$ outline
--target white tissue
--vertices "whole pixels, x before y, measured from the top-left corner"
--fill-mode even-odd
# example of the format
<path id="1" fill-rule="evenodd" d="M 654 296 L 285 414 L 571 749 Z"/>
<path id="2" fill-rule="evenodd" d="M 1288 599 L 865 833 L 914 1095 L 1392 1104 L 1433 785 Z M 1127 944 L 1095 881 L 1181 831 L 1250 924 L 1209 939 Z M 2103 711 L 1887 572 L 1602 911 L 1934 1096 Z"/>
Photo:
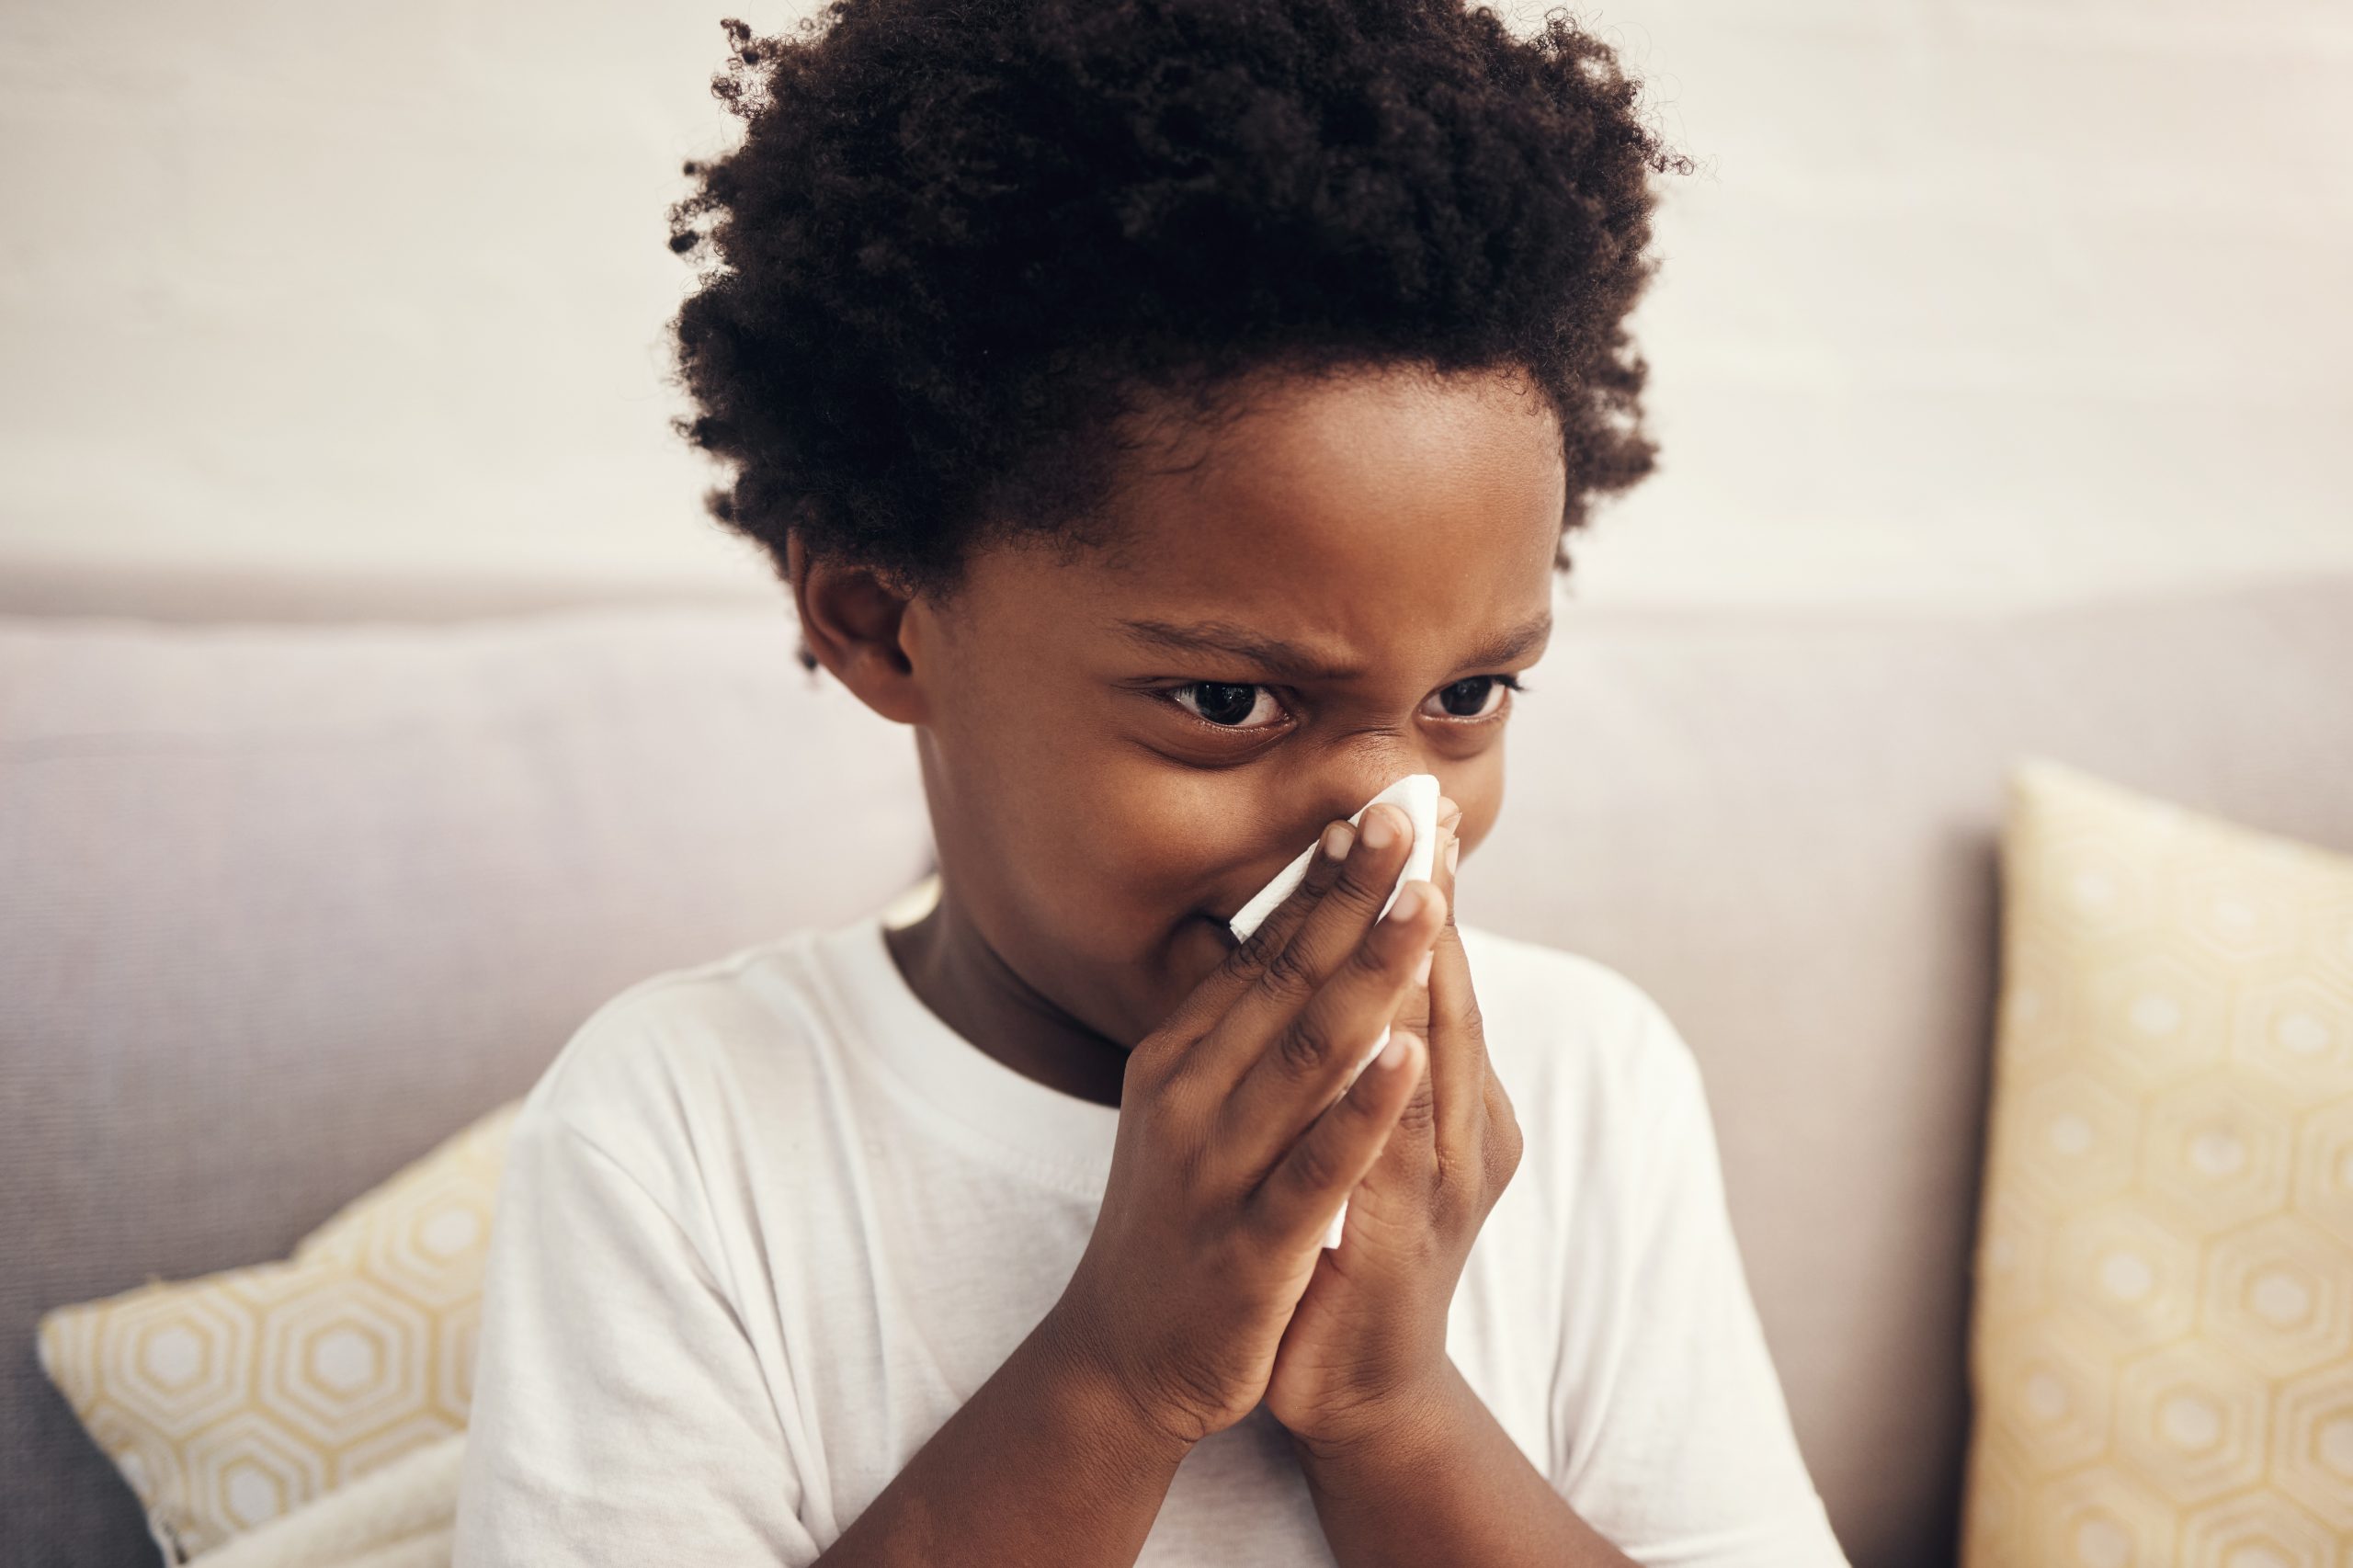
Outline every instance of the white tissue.
<path id="1" fill-rule="evenodd" d="M 1400 778 L 1370 799 L 1347 820 L 1358 824 L 1372 805 L 1391 801 L 1403 807 L 1413 824 L 1414 842 L 1406 861 L 1380 912 L 1385 914 L 1406 881 L 1434 877 L 1437 803 L 1441 793 L 1439 781 L 1434 774 L 1421 773 Z M 1228 922 L 1237 940 L 1246 938 L 1302 881 L 1317 846 L 1313 842 L 1256 893 Z"/>
<path id="2" fill-rule="evenodd" d="M 1439 780 L 1434 774 L 1419 773 L 1400 778 L 1365 802 L 1348 820 L 1357 824 L 1373 805 L 1392 801 L 1404 809 L 1412 823 L 1413 840 L 1407 859 L 1378 913 L 1385 915 L 1407 881 L 1432 880 L 1434 874 L 1437 806 L 1441 792 Z M 1313 842 L 1233 915 L 1228 923 L 1237 940 L 1246 938 L 1302 881 L 1317 847 Z M 1385 1026 L 1358 1061 L 1350 1081 L 1386 1046 L 1392 1031 Z M 1339 1246 L 1347 1206 L 1344 1203 L 1332 1221 L 1322 1244 L 1332 1249 Z"/>

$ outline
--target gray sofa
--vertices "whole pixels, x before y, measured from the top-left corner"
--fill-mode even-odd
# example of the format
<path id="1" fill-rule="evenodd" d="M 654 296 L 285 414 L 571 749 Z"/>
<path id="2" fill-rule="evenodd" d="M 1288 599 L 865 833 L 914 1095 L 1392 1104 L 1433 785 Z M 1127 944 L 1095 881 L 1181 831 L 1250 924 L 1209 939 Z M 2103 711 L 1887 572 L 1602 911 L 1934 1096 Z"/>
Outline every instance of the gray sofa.
<path id="1" fill-rule="evenodd" d="M 49 1305 L 276 1256 L 341 1204 L 487 1107 L 519 1093 L 592 1006 L 642 974 L 875 906 L 926 869 L 927 838 L 909 740 L 794 662 L 789 609 L 776 603 L 559 610 L 405 623 L 163 624 L 84 616 L 0 619 L 0 1557 L 68 1568 L 151 1558 L 132 1499 L 37 1369 L 31 1326 Z M 2036 752 L 2259 827 L 2353 850 L 2353 577 L 2008 616 L 1564 608 L 1562 630 L 1516 722 L 1504 823 L 1462 872 L 1462 917 L 1597 956 L 1656 994 L 1703 1060 L 1747 1267 L 1813 1471 L 1857 1568 L 1924 1568 L 1952 1560 L 1967 1426 L 1964 1338 L 1997 931 L 1994 844 L 2006 763 Z"/>

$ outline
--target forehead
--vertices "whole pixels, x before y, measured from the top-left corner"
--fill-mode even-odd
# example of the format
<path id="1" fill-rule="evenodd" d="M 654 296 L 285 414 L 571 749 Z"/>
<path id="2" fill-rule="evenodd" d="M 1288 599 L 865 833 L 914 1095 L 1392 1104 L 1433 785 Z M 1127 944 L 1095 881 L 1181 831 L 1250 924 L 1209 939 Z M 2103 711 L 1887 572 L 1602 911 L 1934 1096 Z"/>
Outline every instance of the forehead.
<path id="1" fill-rule="evenodd" d="M 1565 485 L 1558 424 L 1540 394 L 1512 375 L 1486 372 L 1446 378 L 1390 369 L 1254 385 L 1231 418 L 1197 426 L 1166 420 L 1131 460 L 1108 545 L 1022 571 L 1018 586 L 983 569 L 1000 586 L 1068 612 L 1064 624 L 1115 637 L 1123 620 L 1220 621 L 1309 642 L 1343 665 L 1386 652 L 1449 656 L 1449 642 L 1481 643 L 1499 626 L 1540 617 L 1549 606 Z"/>

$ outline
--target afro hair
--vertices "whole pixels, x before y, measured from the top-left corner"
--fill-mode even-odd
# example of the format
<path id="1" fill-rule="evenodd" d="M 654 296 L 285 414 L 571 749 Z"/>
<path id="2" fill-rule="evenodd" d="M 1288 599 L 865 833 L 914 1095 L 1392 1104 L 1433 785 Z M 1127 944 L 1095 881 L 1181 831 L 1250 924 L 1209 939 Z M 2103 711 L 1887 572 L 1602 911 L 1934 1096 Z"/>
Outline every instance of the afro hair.
<path id="1" fill-rule="evenodd" d="M 685 165 L 691 190 L 670 210 L 671 245 L 699 271 L 674 323 L 680 380 L 695 411 L 676 426 L 730 475 L 707 499 L 718 520 L 758 543 L 785 575 L 789 536 L 814 556 L 856 561 L 916 589 L 950 589 L 975 541 L 1008 531 L 1082 539 L 1116 494 L 1133 416 L 1170 400 L 1213 418 L 1256 372 L 1415 365 L 1435 372 L 1513 369 L 1533 381 L 1558 417 L 1567 476 L 1563 536 L 1654 464 L 1638 403 L 1646 370 L 1623 325 L 1650 277 L 1651 173 L 1690 167 L 1647 130 L 1611 49 L 1557 10 L 1528 39 L 1462 0 L 835 0 L 783 37 L 725 22 L 730 54 L 712 89 L 745 123 L 735 152 Z"/>

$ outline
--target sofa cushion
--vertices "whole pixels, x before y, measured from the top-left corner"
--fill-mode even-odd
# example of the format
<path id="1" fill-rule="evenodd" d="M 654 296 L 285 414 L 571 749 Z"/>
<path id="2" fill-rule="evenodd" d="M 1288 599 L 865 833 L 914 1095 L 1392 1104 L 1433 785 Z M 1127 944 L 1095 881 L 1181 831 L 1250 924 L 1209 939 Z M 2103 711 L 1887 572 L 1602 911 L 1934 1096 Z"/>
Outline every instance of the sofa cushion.
<path id="1" fill-rule="evenodd" d="M 1971 1454 L 1963 1561 L 1976 1568 L 2100 1562 L 2320 1562 L 2353 1534 L 2353 858 L 2234 826 L 2047 763 L 2018 769 L 2003 840 L 2002 983 L 1972 1355 L 1976 1418 Z"/>
<path id="2" fill-rule="evenodd" d="M 470 1412 L 483 1275 L 515 1100 L 496 1108 L 344 1209 L 300 1243 L 290 1257 L 180 1281 L 156 1281 L 105 1299 L 54 1308 L 40 1321 L 41 1366 L 139 1497 L 167 1563 L 202 1555 L 465 1429 Z"/>

